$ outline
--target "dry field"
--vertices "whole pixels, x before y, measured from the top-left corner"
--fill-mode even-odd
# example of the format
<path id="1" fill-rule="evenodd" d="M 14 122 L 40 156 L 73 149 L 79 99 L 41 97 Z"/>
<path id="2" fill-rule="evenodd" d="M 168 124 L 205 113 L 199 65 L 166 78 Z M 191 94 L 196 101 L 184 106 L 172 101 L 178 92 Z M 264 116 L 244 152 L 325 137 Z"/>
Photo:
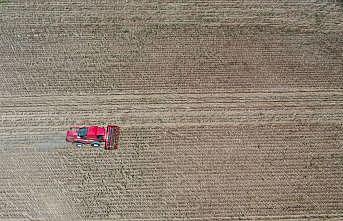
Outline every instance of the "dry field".
<path id="1" fill-rule="evenodd" d="M 343 214 L 343 1 L 320 1 L 310 0 L 288 1 L 244 1 L 210 0 L 188 1 L 179 0 L 147 1 L 73 0 L 69 1 L 21 0 L 0 0 L 0 220 L 103 220 L 108 219 L 131 220 L 139 219 L 154 220 L 189 219 L 242 220 L 341 220 Z M 116 151 L 97 150 L 90 148 L 79 149 L 65 143 L 65 132 L 70 125 L 116 123 L 122 127 L 121 147 Z"/>

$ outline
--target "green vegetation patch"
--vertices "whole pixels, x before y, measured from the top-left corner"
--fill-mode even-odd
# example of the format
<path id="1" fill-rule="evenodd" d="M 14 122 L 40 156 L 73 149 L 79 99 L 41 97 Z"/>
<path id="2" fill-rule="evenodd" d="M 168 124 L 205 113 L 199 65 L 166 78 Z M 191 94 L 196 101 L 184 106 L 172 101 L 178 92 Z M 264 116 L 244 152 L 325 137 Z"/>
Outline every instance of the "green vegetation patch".
<path id="1" fill-rule="evenodd" d="M 8 3 L 8 0 L 0 0 L 0 9 L 2 5 L 3 7 L 4 4 Z"/>

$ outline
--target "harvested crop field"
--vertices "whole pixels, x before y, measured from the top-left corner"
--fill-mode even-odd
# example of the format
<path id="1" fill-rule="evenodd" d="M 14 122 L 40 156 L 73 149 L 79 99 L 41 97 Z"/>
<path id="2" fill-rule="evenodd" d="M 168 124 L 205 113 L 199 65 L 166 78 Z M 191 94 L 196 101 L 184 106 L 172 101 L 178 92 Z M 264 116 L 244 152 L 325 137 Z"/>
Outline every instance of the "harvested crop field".
<path id="1" fill-rule="evenodd" d="M 87 0 L 55 1 L 0 0 L 0 220 L 165 220 L 178 219 L 201 220 L 207 219 L 228 220 L 341 220 L 343 215 L 343 5 L 341 1 L 256 1 L 180 1 L 91 1 Z M 72 125 L 103 125 L 114 122 L 122 127 L 120 149 L 113 151 L 98 150 L 90 147 L 79 149 L 65 142 L 65 131 Z"/>

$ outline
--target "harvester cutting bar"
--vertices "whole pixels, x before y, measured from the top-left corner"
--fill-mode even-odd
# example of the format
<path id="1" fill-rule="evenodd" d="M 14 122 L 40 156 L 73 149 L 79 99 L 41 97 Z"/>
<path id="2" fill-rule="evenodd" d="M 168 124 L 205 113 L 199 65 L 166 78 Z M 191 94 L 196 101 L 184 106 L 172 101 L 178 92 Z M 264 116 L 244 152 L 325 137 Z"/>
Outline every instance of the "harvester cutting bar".
<path id="1" fill-rule="evenodd" d="M 113 125 L 108 125 L 107 128 L 106 132 L 105 149 L 118 149 L 119 145 L 120 127 Z"/>

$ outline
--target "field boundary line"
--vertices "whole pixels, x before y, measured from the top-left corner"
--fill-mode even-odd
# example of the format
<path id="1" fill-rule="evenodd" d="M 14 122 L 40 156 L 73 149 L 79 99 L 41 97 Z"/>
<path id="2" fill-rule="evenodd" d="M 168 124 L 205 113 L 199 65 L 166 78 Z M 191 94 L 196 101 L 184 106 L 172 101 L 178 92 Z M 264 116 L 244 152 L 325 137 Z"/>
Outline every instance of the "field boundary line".
<path id="1" fill-rule="evenodd" d="M 315 88 L 307 89 L 300 89 L 294 88 L 290 89 L 284 89 L 270 88 L 272 89 L 260 90 L 252 90 L 242 91 L 244 90 L 210 91 L 206 92 L 196 91 L 191 92 L 189 91 L 185 92 L 179 91 L 167 91 L 161 92 L 161 90 L 153 91 L 146 91 L 143 93 L 125 91 L 120 93 L 98 93 L 92 97 L 113 96 L 124 96 L 122 97 L 134 96 L 163 95 L 172 95 L 176 96 L 181 95 L 185 96 L 190 95 L 188 96 L 195 95 L 203 95 L 228 94 L 235 94 L 236 96 L 250 94 L 262 94 L 260 95 L 276 93 L 282 94 L 286 94 L 311 93 L 309 94 L 318 93 L 330 93 L 339 94 L 343 93 L 343 88 L 338 88 L 322 89 L 316 90 Z M 82 97 L 86 96 L 89 97 L 89 94 L 85 93 L 82 93 L 77 95 L 70 94 L 58 95 L 51 94 L 39 95 L 16 95 L 12 96 L 8 95 L 0 95 L 0 99 L 13 98 L 30 98 L 53 97 L 62 97 L 60 98 L 69 97 Z"/>
<path id="2" fill-rule="evenodd" d="M 215 220 L 219 219 L 226 220 L 292 220 L 307 219 L 305 220 L 312 219 L 321 219 L 325 218 L 332 219 L 340 219 L 343 215 L 343 214 L 307 214 L 305 215 L 296 215 L 274 216 L 206 216 L 202 217 L 186 218 L 166 218 L 169 220 Z M 120 220 L 130 220 L 134 221 L 143 220 L 155 221 L 160 220 L 165 218 L 137 218 L 121 219 L 120 217 Z M 101 221 L 114 220 L 114 216 L 113 218 L 104 218 L 84 219 L 88 221 L 94 220 L 97 221 Z"/>

